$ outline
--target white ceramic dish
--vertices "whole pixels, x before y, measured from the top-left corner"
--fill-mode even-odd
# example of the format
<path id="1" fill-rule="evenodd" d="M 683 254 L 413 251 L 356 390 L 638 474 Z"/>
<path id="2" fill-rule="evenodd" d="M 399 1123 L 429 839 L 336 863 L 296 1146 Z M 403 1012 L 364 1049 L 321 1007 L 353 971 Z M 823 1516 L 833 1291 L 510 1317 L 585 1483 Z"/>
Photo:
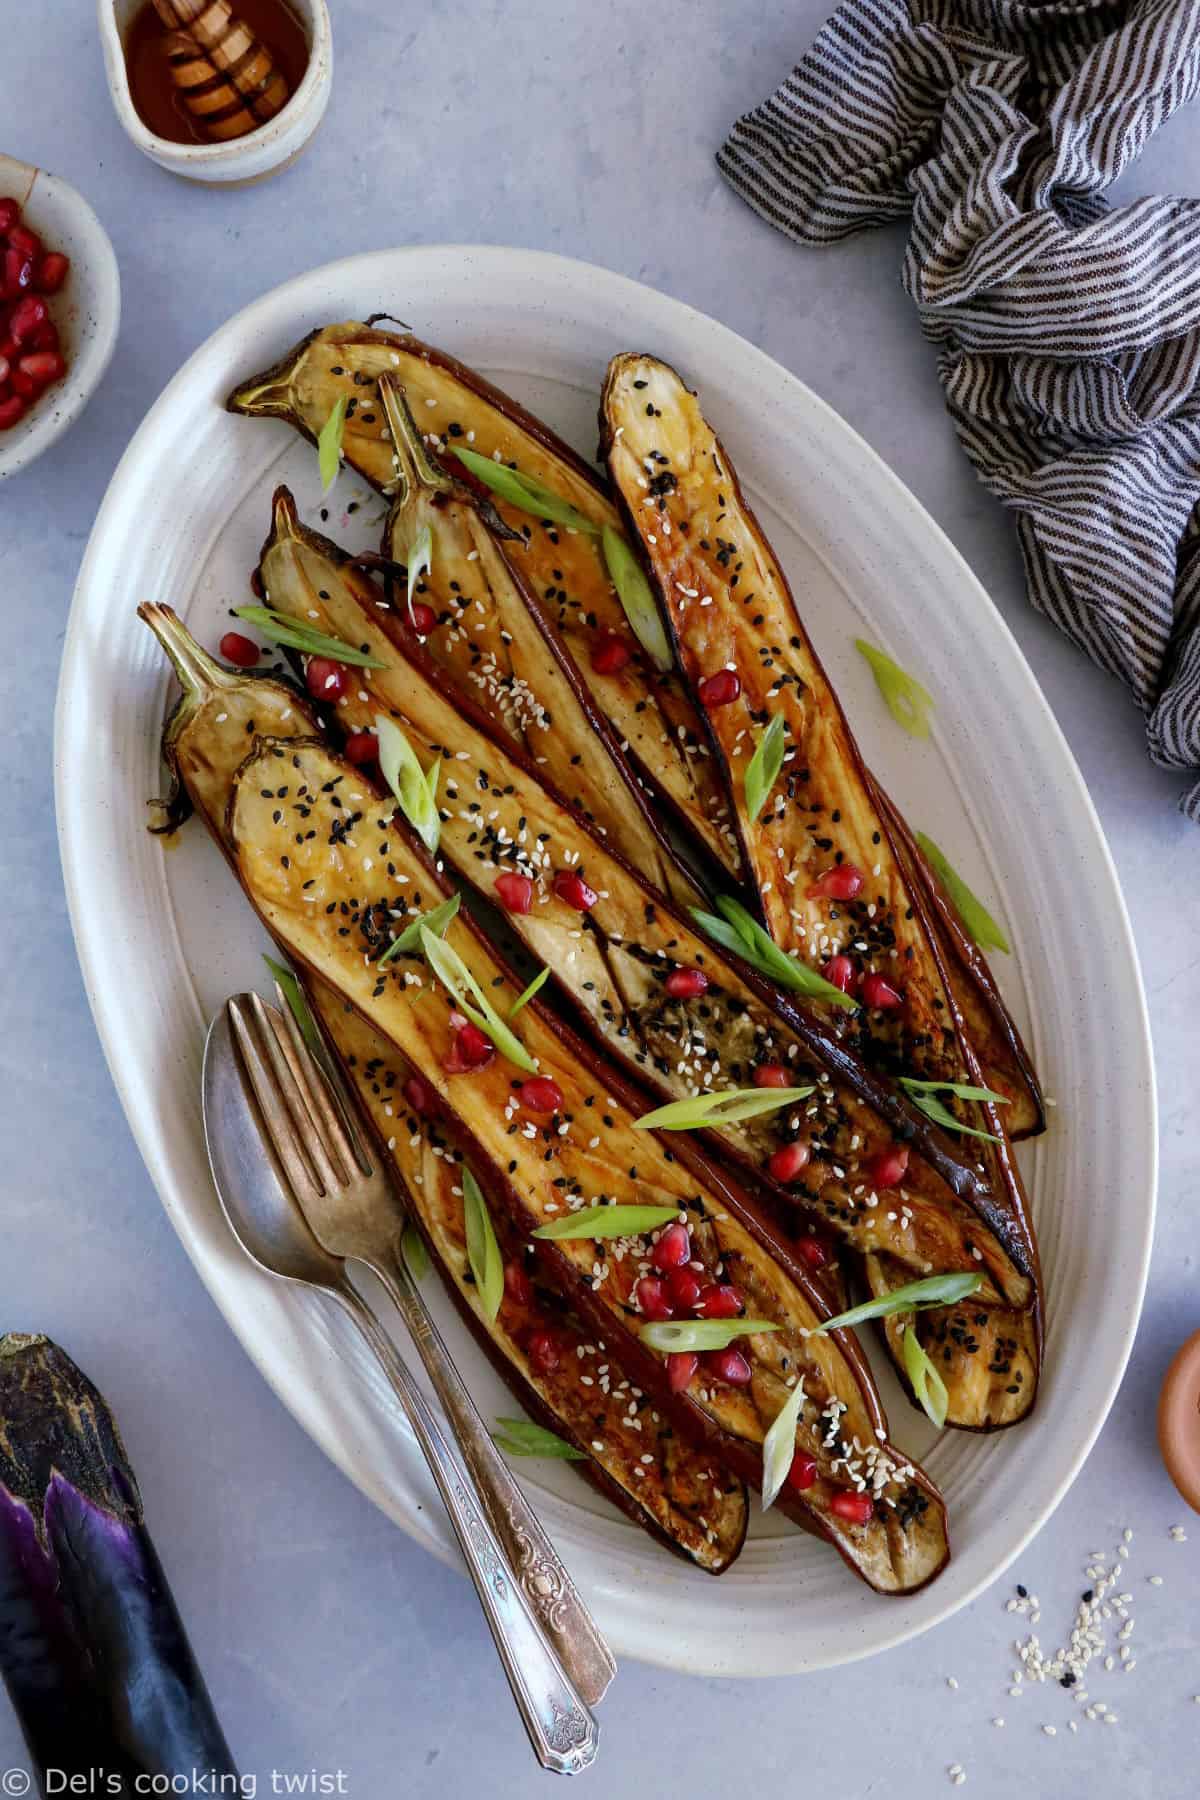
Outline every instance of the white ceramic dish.
<path id="1" fill-rule="evenodd" d="M 237 186 L 256 182 L 291 165 L 307 145 L 322 120 L 331 92 L 333 64 L 332 30 L 326 0 L 287 0 L 304 25 L 310 44 L 310 59 L 302 80 L 284 108 L 264 126 L 242 138 L 226 142 L 181 144 L 155 134 L 143 121 L 132 99 L 123 47 L 123 35 L 142 0 L 97 0 L 97 18 L 110 93 L 120 124 L 138 149 L 172 174 L 206 183 Z"/>
<path id="2" fill-rule="evenodd" d="M 89 203 L 67 181 L 5 155 L 0 155 L 0 197 L 15 197 L 23 207 L 23 222 L 43 240 L 47 248 L 70 255 L 71 268 L 63 289 L 50 300 L 51 314 L 59 330 L 68 367 L 63 379 L 45 391 L 16 426 L 0 434 L 0 481 L 27 466 L 56 440 L 82 412 L 106 370 L 114 350 L 120 322 L 120 282 L 115 254 L 110 239 Z"/>
<path id="3" fill-rule="evenodd" d="M 916 825 L 926 825 L 1009 925 L 1015 953 L 997 972 L 1058 1105 L 1047 1137 L 1023 1151 L 1046 1267 L 1049 1327 L 1045 1378 L 1036 1417 L 1000 1438 L 934 1433 L 882 1376 L 896 1435 L 940 1481 L 949 1501 L 956 1557 L 932 1589 L 906 1600 L 880 1600 L 854 1581 L 833 1553 L 774 1517 L 757 1521 L 740 1563 L 717 1583 L 661 1552 L 559 1465 L 526 1469 L 550 1527 L 618 1652 L 709 1674 L 781 1673 L 825 1666 L 891 1646 L 942 1619 L 995 1578 L 1055 1507 L 1085 1458 L 1119 1383 L 1139 1313 L 1152 1230 L 1155 1171 L 1154 1091 L 1145 1009 L 1127 918 L 1095 815 L 1069 751 L 1012 637 L 956 552 L 904 488 L 831 410 L 764 355 L 712 320 L 628 280 L 557 257 L 496 249 L 426 248 L 354 257 L 291 282 L 236 316 L 196 353 L 154 406 L 125 454 L 97 520 L 72 607 L 56 719 L 59 824 L 68 894 L 85 979 L 116 1083 L 163 1203 L 214 1297 L 280 1396 L 347 1473 L 414 1537 L 446 1557 L 451 1545 L 418 1454 L 336 1320 L 261 1276 L 237 1253 L 216 1212 L 199 1124 L 199 1072 L 204 1023 L 229 990 L 262 981 L 263 934 L 198 826 L 167 852 L 145 832 L 145 798 L 160 788 L 157 739 L 169 692 L 163 659 L 133 612 L 139 599 L 169 600 L 213 644 L 230 605 L 244 601 L 274 482 L 286 478 L 311 516 L 320 502 L 315 453 L 281 424 L 238 420 L 222 411 L 223 394 L 319 323 L 388 308 L 519 396 L 586 452 L 594 445 L 596 399 L 606 359 L 620 348 L 649 348 L 677 364 L 698 387 L 793 582 L 820 652 L 847 702 L 867 756 Z M 865 631 L 921 676 L 939 699 L 932 741 L 916 745 L 890 721 L 851 642 Z M 369 542 L 380 509 L 342 475 L 326 529 Z M 503 1411 L 499 1385 L 444 1305 L 447 1333 L 484 1408 Z"/>

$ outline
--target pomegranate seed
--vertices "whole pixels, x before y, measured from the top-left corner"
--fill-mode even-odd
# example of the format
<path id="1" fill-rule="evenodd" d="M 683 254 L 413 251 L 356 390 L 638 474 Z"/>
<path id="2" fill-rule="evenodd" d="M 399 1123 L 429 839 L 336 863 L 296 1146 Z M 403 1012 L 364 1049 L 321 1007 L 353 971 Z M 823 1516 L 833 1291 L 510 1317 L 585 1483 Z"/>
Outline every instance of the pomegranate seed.
<path id="1" fill-rule="evenodd" d="M 344 746 L 344 754 L 347 760 L 358 767 L 368 767 L 378 761 L 378 740 L 375 734 L 367 729 L 352 733 L 347 739 Z"/>
<path id="2" fill-rule="evenodd" d="M 882 975 L 870 973 L 863 977 L 861 988 L 861 996 L 866 1007 L 874 1009 L 893 1009 L 903 1004 L 902 996 Z"/>
<path id="3" fill-rule="evenodd" d="M 6 298 L 14 299 L 32 289 L 35 270 L 33 260 L 15 249 L 9 247 L 4 256 L 2 293 Z"/>
<path id="4" fill-rule="evenodd" d="M 0 236 L 5 236 L 19 221 L 21 213 L 21 206 L 13 197 L 0 198 Z"/>
<path id="5" fill-rule="evenodd" d="M 855 971 L 853 963 L 849 957 L 840 954 L 832 957 L 825 963 L 821 972 L 827 981 L 844 993 L 851 993 L 855 982 Z"/>
<path id="6" fill-rule="evenodd" d="M 674 1221 L 664 1228 L 652 1247 L 649 1260 L 654 1268 L 661 1272 L 678 1269 L 691 1260 L 691 1243 L 689 1229 L 679 1221 Z"/>
<path id="7" fill-rule="evenodd" d="M 689 1385 L 699 1366 L 699 1356 L 694 1352 L 676 1352 L 667 1354 L 666 1363 L 668 1385 L 671 1392 L 678 1393 L 684 1391 Z"/>
<path id="8" fill-rule="evenodd" d="M 802 1260 L 811 1268 L 815 1270 L 823 1267 L 829 1262 L 829 1250 L 816 1236 L 808 1235 L 799 1239 L 796 1246 L 797 1251 Z"/>
<path id="9" fill-rule="evenodd" d="M 245 668 L 251 667 L 259 661 L 260 653 L 259 648 L 252 640 L 240 633 L 231 631 L 224 634 L 220 641 L 219 648 L 221 656 L 238 667 Z"/>
<path id="10" fill-rule="evenodd" d="M 669 997 L 683 999 L 696 997 L 706 992 L 709 986 L 709 979 L 700 969 L 676 969 L 669 974 L 664 983 L 664 990 Z"/>
<path id="11" fill-rule="evenodd" d="M 796 1180 L 810 1160 L 810 1148 L 805 1142 L 794 1141 L 783 1146 L 772 1154 L 768 1163 L 768 1172 L 774 1180 L 784 1183 L 789 1183 Z"/>
<path id="12" fill-rule="evenodd" d="M 518 873 L 506 872 L 497 877 L 494 884 L 497 895 L 506 911 L 517 914 L 528 914 L 532 907 L 534 884 L 528 876 Z"/>
<path id="13" fill-rule="evenodd" d="M 593 642 L 591 653 L 591 665 L 594 671 L 603 674 L 616 674 L 627 666 L 632 659 L 632 652 L 617 631 L 605 630 L 598 633 Z"/>
<path id="14" fill-rule="evenodd" d="M 419 636 L 426 637 L 431 633 L 437 622 L 435 610 L 424 602 L 414 601 L 410 610 L 411 623 Z"/>
<path id="15" fill-rule="evenodd" d="M 34 331 L 28 342 L 32 349 L 36 351 L 57 351 L 60 347 L 60 339 L 58 331 L 52 320 L 48 319 Z"/>
<path id="16" fill-rule="evenodd" d="M 745 1357 L 733 1345 L 704 1353 L 702 1360 L 705 1369 L 718 1379 L 730 1385 L 747 1385 L 751 1379 L 751 1368 Z"/>
<path id="17" fill-rule="evenodd" d="M 345 665 L 324 657 L 313 656 L 308 659 L 305 676 L 307 689 L 312 696 L 320 700 L 336 701 L 344 695 L 349 684 L 349 673 Z"/>
<path id="18" fill-rule="evenodd" d="M 909 1149 L 904 1146 L 893 1145 L 888 1149 L 869 1158 L 866 1164 L 866 1171 L 873 1186 L 877 1188 L 891 1188 L 897 1186 L 906 1172 L 910 1155 Z"/>
<path id="19" fill-rule="evenodd" d="M 860 869 L 850 863 L 843 863 L 826 870 L 807 890 L 807 898 L 826 898 L 843 901 L 853 899 L 863 888 L 865 879 Z"/>
<path id="20" fill-rule="evenodd" d="M 48 318 L 48 310 L 45 299 L 36 294 L 26 293 L 17 302 L 12 311 L 8 325 L 8 333 L 17 345 L 24 345 Z"/>
<path id="21" fill-rule="evenodd" d="M 702 1317 L 716 1319 L 739 1317 L 744 1309 L 744 1302 L 740 1292 L 731 1283 L 712 1283 L 703 1288 L 697 1302 L 697 1310 Z"/>
<path id="22" fill-rule="evenodd" d="M 504 1270 L 504 1287 L 506 1296 L 517 1306 L 528 1306 L 533 1297 L 533 1286 L 522 1260 L 514 1259 L 506 1263 Z"/>
<path id="23" fill-rule="evenodd" d="M 532 1370 L 539 1375 L 549 1375 L 557 1370 L 561 1359 L 560 1344 L 554 1334 L 547 1330 L 537 1330 L 529 1333 L 524 1342 L 525 1354 Z"/>
<path id="24" fill-rule="evenodd" d="M 445 1072 L 454 1074 L 474 1071 L 486 1066 L 494 1054 L 494 1045 L 474 1023 L 467 1021 L 457 1030 L 448 1056 L 443 1065 Z"/>
<path id="25" fill-rule="evenodd" d="M 598 896 L 576 871 L 560 870 L 554 876 L 552 885 L 555 895 L 567 905 L 581 912 L 588 912 L 597 901 Z"/>
<path id="26" fill-rule="evenodd" d="M 850 1490 L 841 1490 L 833 1494 L 829 1504 L 830 1511 L 837 1516 L 849 1522 L 864 1525 L 870 1521 L 874 1515 L 874 1503 L 868 1494 Z"/>
<path id="27" fill-rule="evenodd" d="M 405 1081 L 402 1091 L 406 1102 L 414 1113 L 422 1115 L 428 1110 L 432 1098 L 431 1091 L 427 1084 L 420 1076 L 414 1074 Z"/>
<path id="28" fill-rule="evenodd" d="M 26 226 L 19 224 L 8 230 L 8 245 L 28 257 L 36 258 L 42 254 L 42 244 L 40 238 Z"/>
<path id="29" fill-rule="evenodd" d="M 18 365 L 11 370 L 10 377 L 11 385 L 15 393 L 27 400 L 34 398 L 40 391 L 42 385 Z"/>
<path id="30" fill-rule="evenodd" d="M 559 1112 L 564 1104 L 564 1096 L 561 1088 L 557 1082 L 547 1077 L 535 1077 L 524 1081 L 520 1091 L 520 1101 L 523 1109 L 540 1114 L 550 1114 Z"/>
<path id="31" fill-rule="evenodd" d="M 678 1309 L 689 1311 L 694 1308 L 701 1294 L 703 1286 L 700 1280 L 689 1267 L 672 1268 L 666 1278 L 666 1284 L 671 1304 Z"/>
<path id="32" fill-rule="evenodd" d="M 700 681 L 697 688 L 697 695 L 703 707 L 710 710 L 729 704 L 737 700 L 741 692 L 740 678 L 735 671 L 723 669 Z"/>
<path id="33" fill-rule="evenodd" d="M 0 399 L 0 430 L 5 430 L 10 428 L 18 422 L 26 410 L 26 401 L 18 394 L 14 393 Z"/>
<path id="34" fill-rule="evenodd" d="M 658 1277 L 644 1276 L 635 1284 L 634 1295 L 641 1314 L 649 1320 L 667 1320 L 673 1317 L 673 1310 L 668 1299 L 666 1283 Z"/>
<path id="35" fill-rule="evenodd" d="M 70 268 L 70 259 L 64 254 L 57 252 L 50 252 L 43 255 L 38 265 L 36 273 L 36 282 L 38 290 L 45 295 L 56 292 L 62 287 Z"/>
<path id="36" fill-rule="evenodd" d="M 812 1487 L 817 1479 L 818 1466 L 815 1458 L 804 1452 L 796 1451 L 786 1479 L 786 1485 L 797 1491 L 802 1492 Z"/>
<path id="37" fill-rule="evenodd" d="M 785 1088 L 791 1085 L 788 1071 L 783 1065 L 769 1063 L 756 1066 L 753 1072 L 752 1081 L 754 1086 L 760 1088 Z"/>
<path id="38" fill-rule="evenodd" d="M 0 391 L 5 390 L 5 385 L 9 379 L 11 366 L 8 358 L 0 354 Z"/>

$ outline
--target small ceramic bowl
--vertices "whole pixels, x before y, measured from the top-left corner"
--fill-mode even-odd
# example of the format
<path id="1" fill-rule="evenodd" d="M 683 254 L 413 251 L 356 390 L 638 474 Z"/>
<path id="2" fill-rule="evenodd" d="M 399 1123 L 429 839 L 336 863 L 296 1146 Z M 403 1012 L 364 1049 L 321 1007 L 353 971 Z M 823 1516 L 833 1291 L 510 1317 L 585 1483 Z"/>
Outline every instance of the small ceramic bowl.
<path id="1" fill-rule="evenodd" d="M 63 378 L 45 390 L 15 426 L 0 433 L 0 481 L 28 465 L 57 439 L 81 413 L 108 367 L 116 341 L 120 318 L 120 281 L 115 253 L 108 236 L 89 203 L 64 179 L 0 154 L 0 196 L 16 198 L 22 205 L 24 223 L 43 240 L 48 249 L 68 254 L 72 264 L 64 287 L 50 299 L 51 315 L 60 333 L 67 369 Z"/>
<path id="2" fill-rule="evenodd" d="M 242 138 L 226 142 L 183 144 L 158 136 L 145 125 L 132 100 L 123 46 L 124 33 L 143 0 L 98 0 L 98 21 L 111 97 L 121 124 L 132 141 L 146 155 L 171 173 L 204 183 L 237 186 L 256 182 L 291 165 L 309 142 L 326 111 L 332 80 L 332 33 L 326 0 L 288 0 L 309 38 L 310 54 L 304 77 L 286 105 L 272 120 Z"/>

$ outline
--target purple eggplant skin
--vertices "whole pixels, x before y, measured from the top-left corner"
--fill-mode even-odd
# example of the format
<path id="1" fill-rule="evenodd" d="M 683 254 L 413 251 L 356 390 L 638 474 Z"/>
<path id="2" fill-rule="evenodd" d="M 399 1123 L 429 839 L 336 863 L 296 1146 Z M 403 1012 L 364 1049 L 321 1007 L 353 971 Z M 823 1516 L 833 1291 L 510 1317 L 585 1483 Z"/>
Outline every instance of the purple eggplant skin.
<path id="1" fill-rule="evenodd" d="M 64 1791 L 64 1773 L 107 1780 L 104 1793 L 148 1792 L 138 1776 L 208 1777 L 215 1792 L 241 1792 L 237 1773 L 148 1531 L 134 1474 L 110 1410 L 99 1392 L 60 1348 L 42 1335 L 13 1333 L 0 1338 L 0 1671 L 20 1721 L 43 1793 Z"/>

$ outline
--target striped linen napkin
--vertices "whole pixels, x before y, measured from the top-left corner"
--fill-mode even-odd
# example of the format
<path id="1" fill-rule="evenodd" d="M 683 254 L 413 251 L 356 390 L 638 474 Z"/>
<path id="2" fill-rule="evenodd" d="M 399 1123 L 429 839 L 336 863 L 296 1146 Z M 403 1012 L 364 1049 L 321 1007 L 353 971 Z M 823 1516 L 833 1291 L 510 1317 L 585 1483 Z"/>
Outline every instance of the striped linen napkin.
<path id="1" fill-rule="evenodd" d="M 733 187 L 768 221 L 806 245 L 828 245 L 867 226 L 912 215 L 902 280 L 939 355 L 940 378 L 961 443 L 985 485 L 1015 512 L 1031 600 L 1099 664 L 1124 680 L 1145 713 L 1151 758 L 1193 777 L 1180 807 L 1200 820 L 1200 201 L 1152 197 L 1110 207 L 1102 192 L 1127 168 L 1152 133 L 1200 86 L 1200 0 L 845 0 L 801 62 L 771 98 L 737 122 L 716 160 Z"/>

